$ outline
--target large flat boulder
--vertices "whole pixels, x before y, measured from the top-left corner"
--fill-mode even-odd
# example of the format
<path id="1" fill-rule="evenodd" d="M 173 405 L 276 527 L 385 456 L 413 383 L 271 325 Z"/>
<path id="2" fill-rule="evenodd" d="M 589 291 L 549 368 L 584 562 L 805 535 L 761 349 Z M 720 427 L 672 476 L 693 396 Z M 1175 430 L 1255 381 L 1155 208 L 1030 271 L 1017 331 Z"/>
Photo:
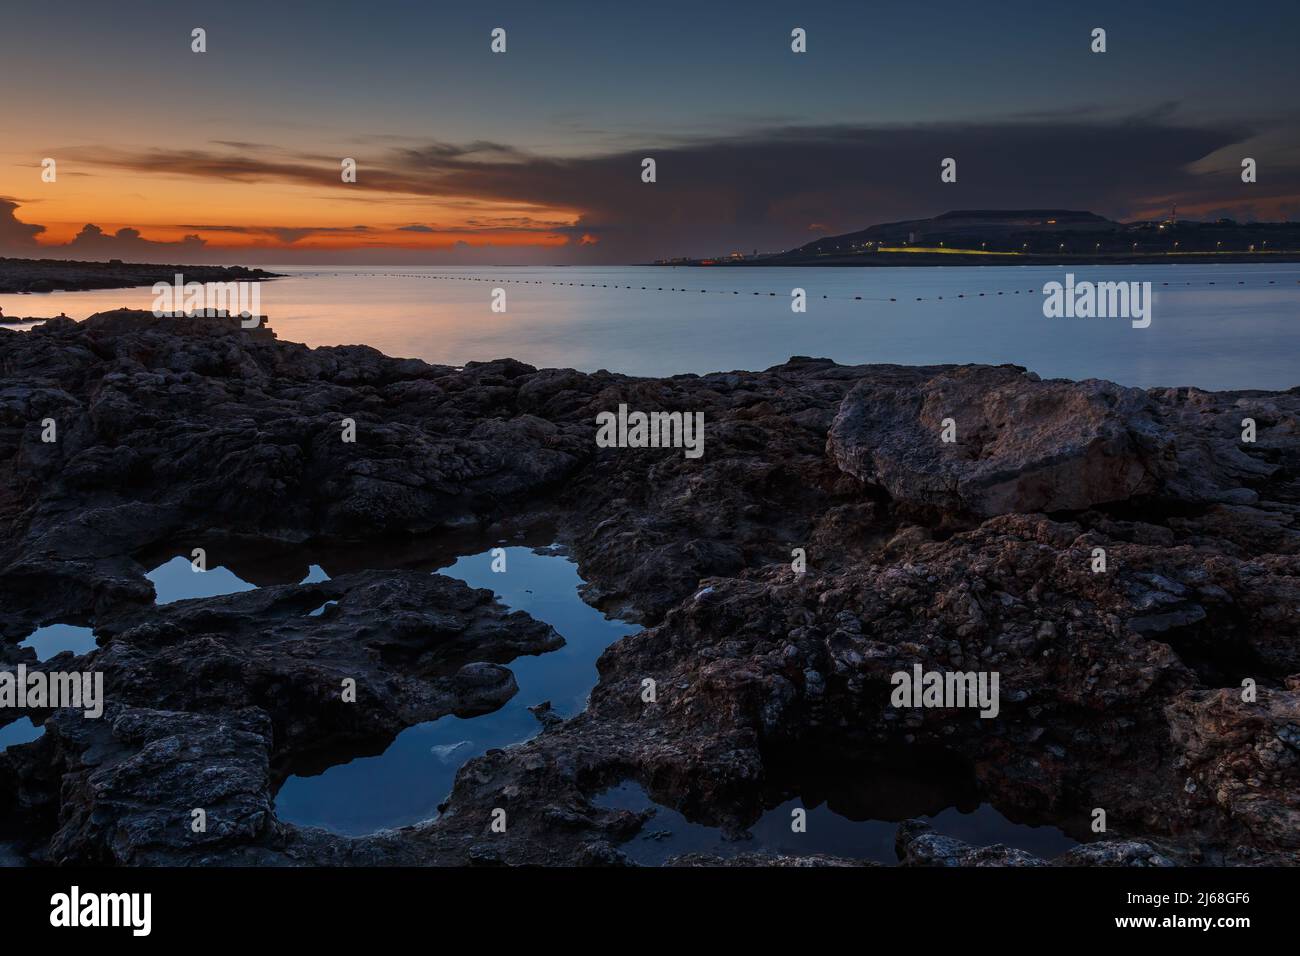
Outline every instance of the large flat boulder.
<path id="1" fill-rule="evenodd" d="M 1073 511 L 1156 491 L 1176 466 L 1174 435 L 1158 418 L 1156 406 L 1144 391 L 1103 381 L 1044 381 L 1016 366 L 966 366 L 937 369 L 884 369 L 861 380 L 843 401 L 829 435 L 828 450 L 842 470 L 904 502 L 987 516 L 1010 513 Z M 955 441 L 944 441 L 945 424 L 955 429 Z"/>

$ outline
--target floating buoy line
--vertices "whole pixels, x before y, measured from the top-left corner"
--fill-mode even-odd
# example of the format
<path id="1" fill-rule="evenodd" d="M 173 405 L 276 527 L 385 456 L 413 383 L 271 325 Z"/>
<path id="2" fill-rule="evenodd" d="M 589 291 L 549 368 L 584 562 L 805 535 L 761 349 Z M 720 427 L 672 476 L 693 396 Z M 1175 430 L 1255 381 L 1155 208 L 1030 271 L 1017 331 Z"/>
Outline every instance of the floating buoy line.
<path id="1" fill-rule="evenodd" d="M 580 282 L 435 274 L 344 272 L 316 272 L 308 275 L 342 275 L 381 278 L 401 278 L 488 283 L 496 286 L 512 284 L 654 292 L 783 297 L 790 296 L 789 292 L 718 289 L 699 289 L 681 286 L 634 285 L 612 283 Z M 1010 289 L 970 292 L 914 298 L 917 302 L 1013 295 L 1042 293 L 1042 288 Z M 901 297 L 853 295 L 820 295 L 809 294 L 806 298 L 835 301 L 899 302 Z M 1180 287 L 1228 285 L 1233 281 L 1207 280 L 1195 282 L 1161 281 L 1159 287 Z M 1277 280 L 1271 279 L 1254 285 L 1277 285 Z M 1235 285 L 1244 286 L 1248 284 L 1246 280 L 1235 280 Z"/>

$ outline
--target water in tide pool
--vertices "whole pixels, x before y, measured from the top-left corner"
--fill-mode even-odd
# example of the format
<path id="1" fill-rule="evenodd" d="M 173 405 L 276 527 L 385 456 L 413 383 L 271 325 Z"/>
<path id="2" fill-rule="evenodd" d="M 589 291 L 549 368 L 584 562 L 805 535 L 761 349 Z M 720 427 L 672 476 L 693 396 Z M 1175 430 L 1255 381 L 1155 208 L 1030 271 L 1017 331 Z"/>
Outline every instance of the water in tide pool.
<path id="1" fill-rule="evenodd" d="M 38 660 L 45 661 L 64 651 L 71 651 L 75 654 L 79 655 L 95 649 L 97 645 L 92 628 L 61 624 L 52 624 L 38 629 L 21 642 L 20 647 L 30 647 L 36 650 Z"/>
<path id="2" fill-rule="evenodd" d="M 598 676 L 594 663 L 606 646 L 638 628 L 606 617 L 583 602 L 576 589 L 583 583 L 573 563 L 563 556 L 536 553 L 524 547 L 507 547 L 505 573 L 492 572 L 490 551 L 463 558 L 438 573 L 464 580 L 469 586 L 491 589 L 508 608 L 522 610 L 553 627 L 565 638 L 566 646 L 544 655 L 520 657 L 509 663 L 520 690 L 496 712 L 467 719 L 449 716 L 404 730 L 382 755 L 352 760 L 314 776 L 291 776 L 276 796 L 276 810 L 280 819 L 354 835 L 413 823 L 436 816 L 437 805 L 450 793 L 456 772 L 466 761 L 492 748 L 505 747 L 534 737 L 541 726 L 527 707 L 549 700 L 557 714 L 568 717 L 582 710 Z"/>
<path id="3" fill-rule="evenodd" d="M 243 580 L 225 567 L 217 566 L 201 572 L 195 570 L 190 560 L 182 556 L 177 556 L 145 574 L 155 588 L 157 604 L 166 604 L 181 600 L 216 596 L 254 589 L 255 585 Z"/>
<path id="4" fill-rule="evenodd" d="M 631 860 L 643 865 L 661 865 L 674 856 L 696 853 L 730 857 L 744 852 L 762 851 L 770 853 L 819 854 L 891 864 L 898 862 L 894 846 L 899 821 L 872 819 L 854 820 L 834 812 L 825 804 L 806 809 L 806 832 L 796 833 L 791 830 L 792 811 L 803 805 L 794 799 L 765 812 L 749 829 L 750 840 L 726 840 L 718 828 L 690 822 L 676 810 L 654 803 L 638 784 L 626 781 L 594 799 L 599 806 L 638 811 L 653 808 L 656 813 L 637 835 L 619 847 Z M 1049 860 L 1078 844 L 1057 827 L 1016 824 L 985 802 L 969 813 L 952 806 L 934 815 L 921 816 L 939 833 L 982 847 L 1000 843 Z"/>
<path id="5" fill-rule="evenodd" d="M 44 727 L 33 724 L 30 718 L 23 716 L 0 728 L 0 751 L 11 746 L 30 742 L 40 737 L 44 732 Z"/>
<path id="6" fill-rule="evenodd" d="M 38 660 L 44 662 L 64 651 L 70 651 L 78 655 L 94 650 L 97 646 L 92 628 L 57 623 L 38 628 L 18 645 L 36 650 Z M 25 715 L 0 728 L 0 751 L 10 746 L 31 742 L 44 734 L 44 727 L 36 725 Z M 7 865 L 1 861 L 0 865 Z"/>
<path id="7" fill-rule="evenodd" d="M 841 363 L 1015 363 L 1047 377 L 1102 378 L 1139 387 L 1193 385 L 1208 389 L 1285 389 L 1300 384 L 1300 263 L 1000 267 L 778 268 L 567 267 L 314 269 L 269 267 L 290 277 L 262 284 L 262 310 L 281 339 L 313 345 L 368 344 L 390 355 L 459 366 L 469 361 L 512 357 L 530 364 L 655 376 L 770 367 L 796 355 L 832 358 Z M 1063 280 L 1068 271 L 1083 281 L 1151 281 L 1155 300 L 1150 328 L 1136 329 L 1122 319 L 1045 319 L 1043 284 Z M 152 309 L 150 287 L 1 297 L 0 305 L 9 315 L 53 315 L 63 310 L 76 319 L 119 306 Z M 808 311 L 792 313 L 789 294 L 795 286 L 807 290 Z M 507 294 L 507 313 L 490 312 L 491 291 L 500 286 Z"/>
<path id="8" fill-rule="evenodd" d="M 582 709 L 598 677 L 594 663 L 604 649 L 636 627 L 607 618 L 580 600 L 577 567 L 565 557 L 509 546 L 506 573 L 492 573 L 490 551 L 462 558 L 440 572 L 494 592 L 502 603 L 552 625 L 567 640 L 564 647 L 548 654 L 518 658 L 509 663 L 520 691 L 497 712 L 466 719 L 450 716 L 406 729 L 380 756 L 359 758 L 312 776 L 289 776 L 276 798 L 276 812 L 282 820 L 355 836 L 434 818 L 438 805 L 451 791 L 457 771 L 471 758 L 491 748 L 506 747 L 533 738 L 541 727 L 527 707 L 549 700 L 560 715 L 569 717 Z M 800 804 L 793 800 L 766 812 L 750 829 L 752 840 L 726 841 L 718 829 L 689 822 L 676 811 L 655 805 L 636 783 L 626 782 L 595 798 L 600 805 L 637 810 L 656 807 L 657 814 L 644 829 L 621 847 L 637 863 L 655 866 L 678 854 L 695 851 L 729 856 L 748 850 L 813 852 L 892 863 L 897 820 L 853 820 L 821 804 L 808 811 L 808 833 L 796 836 L 790 832 L 790 811 Z M 927 817 L 939 832 L 983 846 L 1000 842 L 1045 857 L 1056 856 L 1076 843 L 1056 827 L 1034 827 L 1011 822 L 986 803 L 967 813 L 951 807 Z M 935 798 L 910 799 L 908 815 L 922 816 L 919 807 Z"/>

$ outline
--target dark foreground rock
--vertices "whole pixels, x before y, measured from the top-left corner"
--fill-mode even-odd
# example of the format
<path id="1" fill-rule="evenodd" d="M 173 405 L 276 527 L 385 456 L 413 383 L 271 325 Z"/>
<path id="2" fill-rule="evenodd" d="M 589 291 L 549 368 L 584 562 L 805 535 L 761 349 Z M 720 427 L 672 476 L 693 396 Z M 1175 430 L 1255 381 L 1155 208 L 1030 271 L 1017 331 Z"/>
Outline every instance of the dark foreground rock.
<path id="1" fill-rule="evenodd" d="M 69 710 L 32 714 L 46 734 L 0 754 L 0 833 L 36 862 L 627 864 L 623 847 L 653 816 L 602 806 L 602 790 L 633 779 L 656 801 L 736 836 L 783 801 L 855 803 L 866 817 L 905 819 L 882 806 L 897 787 L 867 787 L 900 767 L 941 767 L 944 781 L 1016 818 L 1055 823 L 1085 844 L 1048 862 L 1005 847 L 970 847 L 910 823 L 898 831 L 903 865 L 1122 865 L 1295 863 L 1300 852 L 1300 394 L 1123 388 L 1106 382 L 1043 381 L 1015 366 L 851 367 L 799 357 L 767 371 L 651 379 L 533 368 L 508 359 L 456 369 L 387 358 L 366 347 L 308 349 L 226 323 L 121 312 L 0 334 L 0 646 L 8 667 L 36 660 L 16 643 L 45 622 L 93 624 L 100 646 L 77 664 L 104 672 L 109 705 L 98 721 Z M 566 721 L 539 708 L 539 737 L 468 761 L 437 820 L 355 839 L 277 821 L 273 796 L 285 777 L 381 750 L 405 727 L 444 714 L 491 710 L 515 692 L 509 661 L 556 646 L 551 629 L 427 570 L 446 562 L 416 557 L 478 533 L 480 543 L 541 526 L 579 561 L 588 601 L 646 625 L 605 652 L 588 710 Z M 145 565 L 199 546 L 228 553 L 223 562 L 254 582 L 271 556 L 305 572 L 309 552 L 334 578 L 155 607 Z M 597 449 L 595 415 L 618 408 L 705 413 L 705 455 L 691 460 L 679 449 Z M 890 675 L 914 668 L 1000 674 L 999 710 L 894 707 Z M 683 864 L 831 865 L 836 857 L 745 852 L 724 858 L 684 855 Z M 206 832 L 188 827 L 192 809 L 207 809 Z M 356 704 L 339 696 L 346 678 L 356 680 Z M 1105 810 L 1107 832 L 1091 832 L 1095 810 Z M 953 801 L 930 793 L 931 813 Z"/>
<path id="2" fill-rule="evenodd" d="M 159 864 L 191 861 L 191 854 L 226 851 L 237 844 L 241 860 L 283 839 L 273 813 L 273 790 L 287 773 L 322 769 L 322 754 L 380 752 L 407 726 L 451 714 L 466 718 L 497 709 L 518 690 L 505 664 L 521 654 L 543 654 L 564 644 L 554 630 L 520 612 L 507 613 L 485 592 L 436 574 L 368 571 L 302 587 L 276 587 L 131 611 L 100 626 L 101 647 L 74 664 L 106 674 L 104 717 L 88 720 L 76 711 L 56 710 L 45 720 L 46 734 L 32 744 L 5 755 L 19 784 L 12 812 L 58 825 L 48 845 L 31 847 L 36 860 Z M 206 830 L 195 834 L 188 825 L 193 808 L 206 811 Z M 52 772 L 63 777 L 61 792 L 49 795 L 42 786 Z M 74 665 L 63 655 L 39 667 L 66 671 Z M 355 683 L 354 704 L 345 700 L 346 681 Z"/>
<path id="3" fill-rule="evenodd" d="M 925 821 L 911 820 L 899 826 L 896 841 L 900 865 L 916 867 L 977 867 L 1000 866 L 1035 867 L 1051 865 L 1068 866 L 1102 866 L 1169 867 L 1175 865 L 1149 844 L 1137 841 L 1107 840 L 1076 847 L 1048 861 L 1021 850 L 998 844 L 979 848 L 960 840 L 938 834 Z"/>

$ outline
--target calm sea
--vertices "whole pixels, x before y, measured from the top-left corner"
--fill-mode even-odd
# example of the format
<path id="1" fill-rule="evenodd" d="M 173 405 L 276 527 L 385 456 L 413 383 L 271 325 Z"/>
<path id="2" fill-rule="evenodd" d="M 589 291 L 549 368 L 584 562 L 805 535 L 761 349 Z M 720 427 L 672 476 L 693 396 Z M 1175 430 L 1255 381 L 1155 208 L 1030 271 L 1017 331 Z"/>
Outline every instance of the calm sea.
<path id="1" fill-rule="evenodd" d="M 366 344 L 392 355 L 454 365 L 509 356 L 531 364 L 652 375 L 767 368 L 794 355 L 828 357 L 843 363 L 1016 363 L 1047 377 L 1104 378 L 1136 386 L 1194 385 L 1212 389 L 1249 388 L 1286 389 L 1300 384 L 1300 265 L 1222 265 L 1078 267 L 822 268 L 412 268 L 314 269 L 267 267 L 291 276 L 263 285 L 262 308 L 280 338 L 312 345 Z M 1043 317 L 1043 283 L 1062 279 L 1071 270 L 1079 281 L 1151 281 L 1155 297 L 1151 327 L 1136 330 L 1124 319 L 1050 319 Z M 69 315 L 76 318 L 120 306 L 152 308 L 151 290 L 139 289 L 0 297 L 6 315 Z M 791 312 L 791 289 L 806 289 L 807 313 Z M 505 313 L 490 310 L 495 288 L 505 290 Z"/>

